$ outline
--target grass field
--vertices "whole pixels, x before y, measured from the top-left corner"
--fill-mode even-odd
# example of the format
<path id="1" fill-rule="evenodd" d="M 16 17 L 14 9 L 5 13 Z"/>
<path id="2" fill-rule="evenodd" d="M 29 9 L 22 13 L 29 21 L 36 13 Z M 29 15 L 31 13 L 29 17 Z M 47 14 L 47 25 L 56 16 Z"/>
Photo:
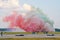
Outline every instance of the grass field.
<path id="1" fill-rule="evenodd" d="M 32 32 L 3 32 L 3 34 L 32 34 Z M 38 34 L 44 34 L 41 32 L 38 33 Z M 37 34 L 37 33 L 36 33 Z"/>
<path id="2" fill-rule="evenodd" d="M 32 34 L 32 32 L 3 32 L 3 34 Z M 60 34 L 60 32 L 50 32 L 47 34 Z M 38 32 L 40 33 L 35 33 L 38 34 L 45 34 L 42 32 Z"/>

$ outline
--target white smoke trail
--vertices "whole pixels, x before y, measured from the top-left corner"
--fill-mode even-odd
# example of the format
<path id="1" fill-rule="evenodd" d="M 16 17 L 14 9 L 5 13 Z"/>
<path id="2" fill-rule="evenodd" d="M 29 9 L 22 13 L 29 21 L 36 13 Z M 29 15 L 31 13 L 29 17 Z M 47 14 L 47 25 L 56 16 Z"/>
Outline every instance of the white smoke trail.
<path id="1" fill-rule="evenodd" d="M 19 0 L 0 0 L 0 7 L 3 8 L 15 7 L 19 7 Z"/>

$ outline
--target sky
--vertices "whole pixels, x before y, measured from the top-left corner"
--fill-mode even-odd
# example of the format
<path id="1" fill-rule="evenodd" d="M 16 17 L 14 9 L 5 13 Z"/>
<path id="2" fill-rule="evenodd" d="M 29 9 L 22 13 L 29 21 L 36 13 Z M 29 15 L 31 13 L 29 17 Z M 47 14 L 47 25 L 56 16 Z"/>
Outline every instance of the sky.
<path id="1" fill-rule="evenodd" d="M 40 8 L 43 11 L 43 13 L 47 14 L 48 17 L 54 21 L 54 28 L 60 28 L 60 19 L 59 18 L 60 18 L 60 0 L 8 0 L 10 2 L 6 3 L 7 2 L 7 0 L 4 1 L 4 0 L 1 1 L 1 0 L 0 0 L 0 16 L 1 16 L 5 14 L 6 15 L 6 13 L 10 12 L 11 9 L 9 10 L 9 8 L 14 8 L 17 7 L 17 8 L 23 5 L 23 4 L 29 4 L 29 5 L 35 6 L 35 7 Z M 3 10 L 2 8 L 4 8 Z M 4 2 L 6 2 L 4 3 Z M 3 4 L 5 4 L 3 5 Z M 5 3 L 6 3 L 6 4 Z M 7 11 L 8 10 L 8 11 Z"/>
<path id="2" fill-rule="evenodd" d="M 54 27 L 56 28 L 60 28 L 60 18 L 59 20 L 60 14 L 60 0 L 20 0 L 20 4 L 22 4 L 26 3 L 39 8 L 46 14 L 48 15 L 48 17 L 54 21 Z"/>

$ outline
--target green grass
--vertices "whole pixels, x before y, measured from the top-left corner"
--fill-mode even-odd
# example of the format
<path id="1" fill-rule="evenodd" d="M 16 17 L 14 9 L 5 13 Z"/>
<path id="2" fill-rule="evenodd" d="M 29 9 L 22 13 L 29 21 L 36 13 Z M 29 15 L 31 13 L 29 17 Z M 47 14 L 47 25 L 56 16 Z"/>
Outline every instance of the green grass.
<path id="1" fill-rule="evenodd" d="M 32 32 L 3 32 L 3 34 L 32 34 Z M 50 32 L 47 34 L 60 34 L 60 32 Z M 36 34 L 45 34 L 42 32 L 37 33 L 36 31 Z"/>
<path id="2" fill-rule="evenodd" d="M 32 34 L 32 32 L 4 32 L 4 34 Z M 50 32 L 47 34 L 60 34 L 60 32 Z M 40 33 L 35 33 L 38 34 L 45 34 L 42 32 L 38 32 Z"/>
<path id="3" fill-rule="evenodd" d="M 4 32 L 4 34 L 31 34 L 31 32 Z"/>
<path id="4" fill-rule="evenodd" d="M 3 32 L 3 34 L 32 34 L 32 32 Z M 41 32 L 38 33 L 38 34 L 44 34 Z M 37 34 L 37 33 L 36 33 Z"/>
<path id="5" fill-rule="evenodd" d="M 50 32 L 47 34 L 60 34 L 60 32 Z"/>

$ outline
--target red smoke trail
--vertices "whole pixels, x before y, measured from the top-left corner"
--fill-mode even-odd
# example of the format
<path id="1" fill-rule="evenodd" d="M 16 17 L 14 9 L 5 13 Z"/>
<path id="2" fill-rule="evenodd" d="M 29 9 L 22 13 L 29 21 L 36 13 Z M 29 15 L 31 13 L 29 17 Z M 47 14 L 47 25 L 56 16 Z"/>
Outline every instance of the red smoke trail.
<path id="1" fill-rule="evenodd" d="M 15 12 L 13 12 L 13 14 L 5 17 L 4 20 L 6 22 L 10 22 L 10 23 L 9 27 L 12 28 L 16 27 L 15 26 L 20 28 L 26 31 L 27 32 L 36 32 L 40 31 L 41 32 L 44 28 L 44 23 L 40 18 L 33 16 L 35 17 L 31 17 L 27 19 L 25 19 L 21 16 L 23 15 L 20 15 Z M 26 20 L 28 21 L 25 21 Z"/>
<path id="2" fill-rule="evenodd" d="M 10 22 L 10 23 L 9 27 L 12 28 L 15 26 L 14 21 L 17 14 L 16 12 L 12 12 L 14 13 L 10 15 L 3 18 L 3 21 L 6 22 Z"/>

